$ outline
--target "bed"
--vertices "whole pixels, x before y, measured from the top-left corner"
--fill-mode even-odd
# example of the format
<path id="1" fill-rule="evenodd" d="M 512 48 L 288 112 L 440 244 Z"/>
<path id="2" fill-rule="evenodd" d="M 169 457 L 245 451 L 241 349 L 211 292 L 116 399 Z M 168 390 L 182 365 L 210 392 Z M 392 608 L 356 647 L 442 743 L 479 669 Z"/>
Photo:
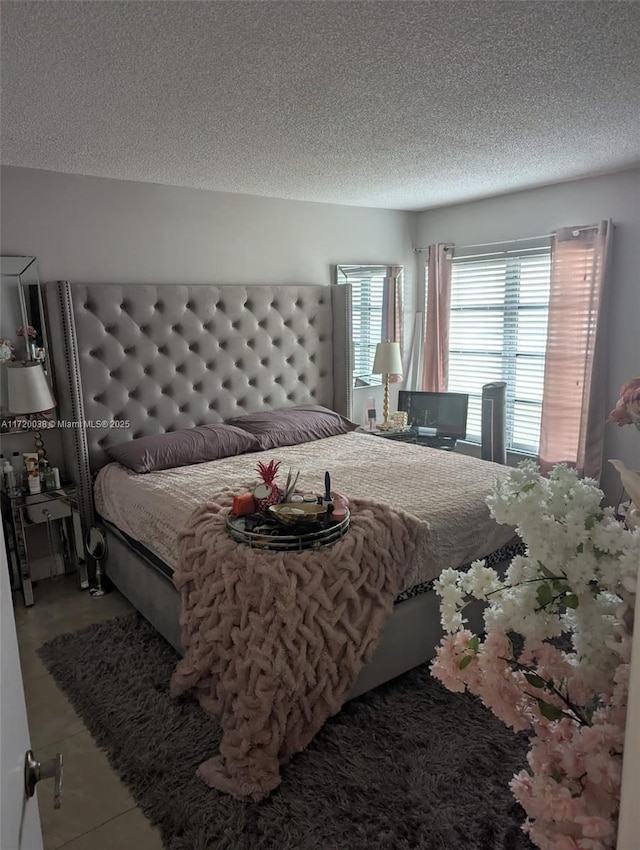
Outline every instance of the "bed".
<path id="1" fill-rule="evenodd" d="M 60 418 L 80 425 L 62 430 L 66 466 L 78 486 L 80 515 L 85 531 L 98 522 L 105 527 L 109 553 L 104 567 L 106 575 L 167 640 L 180 651 L 179 596 L 172 583 L 176 535 L 183 520 L 215 482 L 227 485 L 252 478 L 257 459 L 277 458 L 302 471 L 301 483 L 320 491 L 317 476 L 331 458 L 335 487 L 348 495 L 378 495 L 410 511 L 420 510 L 430 531 L 430 549 L 407 568 L 406 581 L 372 661 L 364 667 L 350 694 L 351 698 L 432 658 L 440 633 L 437 599 L 429 584 L 444 566 L 461 567 L 475 558 L 491 555 L 494 561 L 507 555 L 512 532 L 489 521 L 484 498 L 502 467 L 460 455 L 378 439 L 359 433 L 164 472 L 137 476 L 110 462 L 106 449 L 124 440 L 228 420 L 249 413 L 310 403 L 323 405 L 348 417 L 351 413 L 350 287 L 342 286 L 83 285 L 61 282 L 45 285 L 45 303 L 52 338 L 64 341 L 52 351 Z M 153 513 L 132 524 L 134 513 L 149 510 Z"/>

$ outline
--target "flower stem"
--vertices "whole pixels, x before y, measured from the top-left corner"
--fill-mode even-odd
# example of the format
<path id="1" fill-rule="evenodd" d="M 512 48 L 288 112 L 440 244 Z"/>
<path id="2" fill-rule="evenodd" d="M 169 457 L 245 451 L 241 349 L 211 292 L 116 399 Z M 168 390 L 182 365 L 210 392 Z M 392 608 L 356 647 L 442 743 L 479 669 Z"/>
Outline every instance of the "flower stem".
<path id="1" fill-rule="evenodd" d="M 525 665 L 514 659 L 509 659 L 502 657 L 500 659 L 519 671 L 533 674 L 539 677 L 545 684 L 545 688 L 561 699 L 566 706 L 574 715 L 573 719 L 577 720 L 581 725 L 590 726 L 592 725 L 579 708 L 571 701 L 558 689 L 554 685 L 552 680 L 548 680 L 541 676 L 538 670 L 528 665 Z M 537 699 L 534 695 L 524 692 L 532 698 Z"/>
<path id="2" fill-rule="evenodd" d="M 567 581 L 567 575 L 559 576 L 552 576 L 546 577 L 540 577 L 523 581 L 513 585 L 504 585 L 501 587 L 487 593 L 487 597 L 496 593 L 501 592 L 504 590 L 513 588 L 524 584 L 557 580 L 562 581 Z"/>

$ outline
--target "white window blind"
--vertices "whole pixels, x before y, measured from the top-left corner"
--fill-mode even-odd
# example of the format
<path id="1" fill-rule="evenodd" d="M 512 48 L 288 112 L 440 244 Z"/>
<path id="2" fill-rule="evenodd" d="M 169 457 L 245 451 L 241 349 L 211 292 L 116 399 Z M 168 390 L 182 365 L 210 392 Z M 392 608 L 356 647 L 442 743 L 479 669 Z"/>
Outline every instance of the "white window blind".
<path id="1" fill-rule="evenodd" d="M 381 385 L 382 375 L 372 375 L 373 362 L 377 344 L 382 341 L 384 281 L 387 270 L 385 265 L 375 266 L 338 266 L 338 283 L 349 283 L 352 288 L 352 340 L 354 355 L 354 368 L 353 372 L 354 386 Z"/>
<path id="2" fill-rule="evenodd" d="M 472 256 L 453 256 L 449 351 L 449 391 L 469 393 L 467 437 L 470 441 L 480 442 L 481 426 L 481 390 L 483 384 L 495 381 L 506 381 L 506 430 L 507 446 L 517 451 L 537 453 L 539 445 L 550 282 L 550 247 L 546 245 Z"/>

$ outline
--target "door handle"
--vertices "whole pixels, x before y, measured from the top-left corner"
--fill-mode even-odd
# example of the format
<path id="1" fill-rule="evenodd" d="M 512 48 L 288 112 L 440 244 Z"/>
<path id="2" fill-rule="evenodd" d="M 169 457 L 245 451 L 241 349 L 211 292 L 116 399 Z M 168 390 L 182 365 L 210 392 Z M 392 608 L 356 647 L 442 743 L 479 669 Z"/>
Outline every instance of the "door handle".
<path id="1" fill-rule="evenodd" d="M 54 808 L 59 809 L 61 804 L 63 769 L 63 758 L 61 753 L 57 753 L 53 759 L 42 763 L 36 760 L 32 751 L 28 750 L 25 755 L 24 776 L 25 794 L 27 798 L 31 798 L 34 794 L 36 784 L 43 779 L 54 778 Z"/>

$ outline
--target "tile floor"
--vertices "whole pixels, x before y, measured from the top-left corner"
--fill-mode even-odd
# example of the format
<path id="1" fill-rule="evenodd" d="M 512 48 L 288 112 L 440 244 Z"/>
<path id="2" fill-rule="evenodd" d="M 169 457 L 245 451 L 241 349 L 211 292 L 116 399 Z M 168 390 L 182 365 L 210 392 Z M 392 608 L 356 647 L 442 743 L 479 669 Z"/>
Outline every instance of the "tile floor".
<path id="1" fill-rule="evenodd" d="M 64 758 L 62 806 L 58 811 L 53 808 L 53 786 L 48 780 L 37 786 L 44 850 L 163 850 L 159 834 L 137 807 L 129 791 L 109 765 L 106 755 L 95 744 L 82 720 L 75 712 L 37 656 L 36 651 L 41 644 L 54 636 L 123 614 L 134 609 L 116 590 L 101 599 L 93 599 L 85 592 L 79 592 L 75 576 L 66 576 L 56 581 L 40 581 L 35 589 L 36 605 L 26 609 L 19 594 L 14 595 L 15 615 L 32 747 L 37 759 L 44 760 L 60 750 Z"/>

